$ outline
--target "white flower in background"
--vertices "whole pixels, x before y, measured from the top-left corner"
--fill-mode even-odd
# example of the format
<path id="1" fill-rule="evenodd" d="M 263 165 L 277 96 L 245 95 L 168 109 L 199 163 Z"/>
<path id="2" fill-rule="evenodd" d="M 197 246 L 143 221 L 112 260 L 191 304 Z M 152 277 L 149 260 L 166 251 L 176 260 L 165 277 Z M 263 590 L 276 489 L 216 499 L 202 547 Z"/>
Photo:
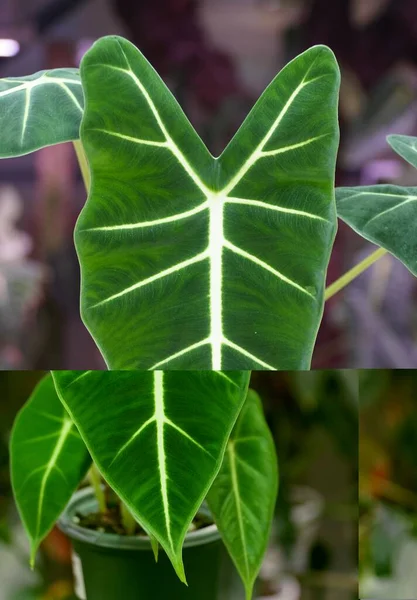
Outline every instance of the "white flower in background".
<path id="1" fill-rule="evenodd" d="M 20 368 L 23 362 L 23 352 L 19 342 L 22 332 L 27 325 L 26 319 L 29 312 L 39 301 L 41 297 L 42 284 L 45 278 L 45 270 L 42 264 L 30 259 L 29 255 L 33 247 L 31 237 L 25 232 L 18 229 L 19 221 L 23 214 L 23 204 L 19 194 L 15 187 L 8 185 L 0 186 L 0 368 Z"/>
<path id="2" fill-rule="evenodd" d="M 25 260 L 32 248 L 32 242 L 30 236 L 26 233 L 17 229 L 17 224 L 23 213 L 23 205 L 20 197 L 16 189 L 12 186 L 7 185 L 0 188 L 0 263 L 6 263 Z"/>

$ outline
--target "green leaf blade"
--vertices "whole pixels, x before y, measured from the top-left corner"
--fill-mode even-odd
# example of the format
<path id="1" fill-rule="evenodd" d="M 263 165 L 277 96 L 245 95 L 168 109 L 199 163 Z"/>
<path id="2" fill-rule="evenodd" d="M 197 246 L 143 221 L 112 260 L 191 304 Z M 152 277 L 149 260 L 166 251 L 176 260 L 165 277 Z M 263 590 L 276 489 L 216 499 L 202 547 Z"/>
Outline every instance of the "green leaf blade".
<path id="1" fill-rule="evenodd" d="M 262 405 L 256 392 L 249 390 L 247 399 L 230 438 L 222 467 L 208 494 L 208 501 L 225 544 L 245 584 L 247 599 L 251 599 L 256 578 L 259 572 L 268 543 L 278 488 L 278 469 L 274 443 L 264 417 Z"/>
<path id="2" fill-rule="evenodd" d="M 6 158 L 24 155 L 44 147 L 60 143 L 79 139 L 79 129 L 83 112 L 84 103 L 81 82 L 78 69 L 68 68 L 40 72 L 25 77 L 0 79 L 0 158 Z"/>
<path id="3" fill-rule="evenodd" d="M 51 529 L 86 473 L 91 462 L 88 452 L 74 425 L 60 402 L 51 376 L 47 375 L 38 385 L 16 419 L 11 436 L 10 450 L 11 454 L 11 473 L 14 496 L 23 522 L 31 542 L 31 561 L 33 565 L 36 551 L 41 541 Z"/>
<path id="4" fill-rule="evenodd" d="M 315 47 L 290 63 L 271 83 L 221 157 L 212 157 L 157 74 L 133 45 L 120 38 L 110 37 L 98 41 L 84 58 L 80 69 L 87 102 L 80 134 L 92 172 L 91 192 L 77 224 L 75 237 L 82 275 L 81 315 L 111 369 L 202 368 L 206 369 L 261 368 L 308 368 L 323 308 L 324 279 L 336 228 L 333 188 L 336 151 L 338 146 L 337 101 L 340 75 L 333 54 L 324 47 Z M 111 94 L 117 86 L 121 94 Z"/>
<path id="5" fill-rule="evenodd" d="M 413 274 L 417 277 L 417 237 L 416 233 L 417 197 L 417 188 L 409 188 L 390 185 L 376 185 L 374 186 L 361 186 L 350 188 L 340 188 L 336 190 L 337 208 L 339 217 L 360 235 L 371 242 L 387 250 L 401 261 Z"/>
<path id="6" fill-rule="evenodd" d="M 137 372 L 133 371 L 87 372 L 81 378 L 78 372 L 62 371 L 53 374 L 60 397 L 77 426 L 94 460 L 106 480 L 120 497 L 144 529 L 159 542 L 169 557 L 181 580 L 185 581 L 182 560 L 182 544 L 191 522 L 220 467 L 229 435 L 245 398 L 249 375 L 245 372 L 230 372 L 226 374 L 213 372 Z"/>

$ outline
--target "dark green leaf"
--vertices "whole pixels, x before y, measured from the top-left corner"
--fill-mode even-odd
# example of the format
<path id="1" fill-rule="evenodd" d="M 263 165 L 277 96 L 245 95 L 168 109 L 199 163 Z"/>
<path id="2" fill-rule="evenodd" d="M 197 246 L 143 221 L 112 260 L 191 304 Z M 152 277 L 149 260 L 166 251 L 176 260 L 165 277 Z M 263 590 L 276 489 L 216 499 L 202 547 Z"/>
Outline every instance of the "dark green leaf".
<path id="1" fill-rule="evenodd" d="M 280 369 L 308 368 L 323 308 L 323 293 L 327 266 L 335 234 L 334 173 L 338 139 L 337 109 L 339 72 L 333 53 L 326 47 L 316 46 L 293 60 L 270 84 L 220 158 L 213 158 L 162 81 L 140 52 L 127 41 L 113 36 L 98 40 L 85 56 L 80 69 L 87 104 L 80 134 L 91 170 L 92 180 L 90 196 L 77 224 L 75 238 L 82 271 L 81 314 L 110 368 L 229 369 L 237 368 Z"/>

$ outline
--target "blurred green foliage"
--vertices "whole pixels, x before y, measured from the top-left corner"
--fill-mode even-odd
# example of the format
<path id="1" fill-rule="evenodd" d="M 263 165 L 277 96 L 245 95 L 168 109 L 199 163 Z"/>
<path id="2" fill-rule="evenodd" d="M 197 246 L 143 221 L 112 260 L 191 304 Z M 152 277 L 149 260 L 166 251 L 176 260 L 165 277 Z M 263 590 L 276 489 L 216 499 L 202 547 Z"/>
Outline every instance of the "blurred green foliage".
<path id="1" fill-rule="evenodd" d="M 410 370 L 396 371 L 363 371 L 360 375 L 360 458 L 359 462 L 360 542 L 359 550 L 361 581 L 363 587 L 376 598 L 386 598 L 384 590 L 389 590 L 390 598 L 404 598 L 405 586 L 417 586 L 414 570 L 404 579 L 403 575 L 399 578 L 400 558 L 404 547 L 417 546 L 417 472 L 415 459 L 417 447 L 417 371 Z"/>

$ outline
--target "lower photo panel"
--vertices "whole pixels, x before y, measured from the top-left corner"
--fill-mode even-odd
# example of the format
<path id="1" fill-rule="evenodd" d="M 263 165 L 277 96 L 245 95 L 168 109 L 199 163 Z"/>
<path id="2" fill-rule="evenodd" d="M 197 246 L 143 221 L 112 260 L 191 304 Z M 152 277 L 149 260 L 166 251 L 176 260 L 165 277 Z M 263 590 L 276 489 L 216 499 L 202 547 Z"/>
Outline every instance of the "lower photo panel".
<path id="1" fill-rule="evenodd" d="M 0 600 L 300 600 L 415 599 L 408 590 L 417 588 L 415 563 L 417 559 L 416 524 L 417 479 L 412 448 L 417 446 L 417 378 L 412 373 L 339 371 L 286 372 L 246 371 L 6 371 L 0 373 Z"/>

